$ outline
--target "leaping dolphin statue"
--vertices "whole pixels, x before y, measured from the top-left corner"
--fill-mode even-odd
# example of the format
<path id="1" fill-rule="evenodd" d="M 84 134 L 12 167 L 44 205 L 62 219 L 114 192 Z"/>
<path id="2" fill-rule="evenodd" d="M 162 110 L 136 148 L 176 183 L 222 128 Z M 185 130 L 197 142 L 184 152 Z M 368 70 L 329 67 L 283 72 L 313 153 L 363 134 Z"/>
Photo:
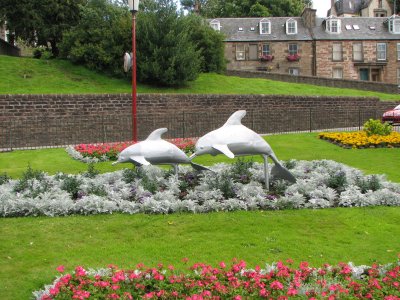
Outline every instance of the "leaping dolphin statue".
<path id="1" fill-rule="evenodd" d="M 113 164 L 130 162 L 137 166 L 148 165 L 164 165 L 162 164 L 173 165 L 176 175 L 178 171 L 177 164 L 191 164 L 194 169 L 199 170 L 208 170 L 207 168 L 191 162 L 188 156 L 180 149 L 175 145 L 161 138 L 162 135 L 169 130 L 166 128 L 160 128 L 155 130 L 148 136 L 146 140 L 140 142 L 132 145 L 124 149 L 119 155 L 117 161 L 113 163 Z"/>
<path id="2" fill-rule="evenodd" d="M 269 186 L 268 157 L 271 157 L 275 164 L 271 171 L 272 177 L 286 180 L 293 183 L 296 182 L 295 177 L 281 164 L 270 146 L 262 137 L 252 130 L 241 124 L 241 120 L 246 114 L 246 110 L 239 110 L 232 114 L 223 126 L 206 134 L 198 140 L 195 146 L 195 151 L 190 158 L 192 159 L 197 156 L 205 154 L 210 154 L 214 156 L 221 153 L 230 158 L 237 156 L 254 155 L 261 154 L 264 160 L 264 171 L 265 183 L 267 190 Z"/>

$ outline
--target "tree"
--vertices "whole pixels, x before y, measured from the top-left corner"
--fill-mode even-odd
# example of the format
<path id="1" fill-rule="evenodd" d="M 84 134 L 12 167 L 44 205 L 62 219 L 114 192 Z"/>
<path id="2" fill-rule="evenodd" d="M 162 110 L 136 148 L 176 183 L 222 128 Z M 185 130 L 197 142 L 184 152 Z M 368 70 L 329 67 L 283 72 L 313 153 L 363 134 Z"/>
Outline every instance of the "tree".
<path id="1" fill-rule="evenodd" d="M 60 46 L 61 56 L 70 59 L 72 62 L 84 65 L 91 69 L 115 75 L 123 75 L 122 60 L 123 53 L 131 48 L 131 19 L 129 11 L 124 7 L 112 4 L 107 0 L 89 0 L 87 4 L 81 7 L 79 23 L 68 31 L 64 33 L 64 38 Z"/>
<path id="2" fill-rule="evenodd" d="M 281 16 L 299 16 L 304 8 L 312 5 L 312 0 L 207 0 L 203 1 L 202 0 L 200 14 L 208 18 L 221 17 L 233 17 L 272 16 L 276 17 Z M 181 4 L 185 7 L 186 4 L 197 1 L 189 0 L 181 0 Z"/>
<path id="3" fill-rule="evenodd" d="M 226 62 L 224 54 L 225 45 L 224 42 L 224 35 L 211 28 L 207 22 L 202 17 L 192 14 L 185 17 L 183 26 L 186 28 L 190 39 L 200 53 L 201 59 L 201 72 L 213 72 L 222 73 L 226 68 Z"/>
<path id="4" fill-rule="evenodd" d="M 17 1 L 13 0 L 0 0 L 0 23 L 5 21 L 7 29 L 14 33 L 14 38 L 20 38 L 32 45 L 42 45 L 47 46 L 48 42 L 51 46 L 51 49 L 54 56 L 58 56 L 58 44 L 62 39 L 62 32 L 74 25 L 78 21 L 80 4 L 84 3 L 87 0 L 21 0 Z"/>
<path id="5" fill-rule="evenodd" d="M 144 82 L 154 83 L 160 85 L 183 85 L 188 81 L 195 80 L 198 76 L 201 64 L 200 53 L 192 42 L 185 26 L 184 16 L 177 13 L 176 6 L 172 0 L 149 0 L 144 2 L 143 7 L 143 11 L 138 12 L 137 25 L 137 58 L 138 80 Z"/>

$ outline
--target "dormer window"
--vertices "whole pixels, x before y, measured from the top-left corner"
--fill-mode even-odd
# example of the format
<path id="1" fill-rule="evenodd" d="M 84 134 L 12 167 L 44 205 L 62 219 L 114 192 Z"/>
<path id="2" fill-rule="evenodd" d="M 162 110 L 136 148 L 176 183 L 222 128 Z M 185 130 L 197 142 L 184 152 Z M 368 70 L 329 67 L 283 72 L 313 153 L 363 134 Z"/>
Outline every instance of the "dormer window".
<path id="1" fill-rule="evenodd" d="M 291 34 L 297 34 L 297 21 L 293 19 L 290 19 L 286 21 L 286 34 L 290 35 Z"/>
<path id="2" fill-rule="evenodd" d="M 220 31 L 221 25 L 220 27 L 220 22 L 217 20 L 212 20 L 210 23 L 210 25 L 214 30 L 219 31 Z"/>
<path id="3" fill-rule="evenodd" d="M 341 33 L 341 20 L 330 16 L 326 21 L 326 32 L 334 34 L 338 34 Z"/>
<path id="4" fill-rule="evenodd" d="M 266 19 L 262 19 L 259 24 L 260 34 L 271 34 L 271 24 L 270 20 Z"/>
<path id="5" fill-rule="evenodd" d="M 388 29 L 390 33 L 395 34 L 400 34 L 400 18 L 396 17 L 397 16 L 393 16 L 389 18 L 387 22 L 388 22 Z"/>

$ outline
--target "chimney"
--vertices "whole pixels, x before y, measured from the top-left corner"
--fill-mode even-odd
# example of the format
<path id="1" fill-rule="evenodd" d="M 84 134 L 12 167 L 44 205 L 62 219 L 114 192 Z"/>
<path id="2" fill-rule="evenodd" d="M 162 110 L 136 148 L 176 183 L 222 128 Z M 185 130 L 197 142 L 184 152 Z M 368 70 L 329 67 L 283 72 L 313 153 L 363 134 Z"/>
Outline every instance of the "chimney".
<path id="1" fill-rule="evenodd" d="M 315 27 L 316 23 L 316 9 L 314 9 L 306 7 L 303 11 L 301 15 L 301 16 L 306 27 L 309 28 Z"/>

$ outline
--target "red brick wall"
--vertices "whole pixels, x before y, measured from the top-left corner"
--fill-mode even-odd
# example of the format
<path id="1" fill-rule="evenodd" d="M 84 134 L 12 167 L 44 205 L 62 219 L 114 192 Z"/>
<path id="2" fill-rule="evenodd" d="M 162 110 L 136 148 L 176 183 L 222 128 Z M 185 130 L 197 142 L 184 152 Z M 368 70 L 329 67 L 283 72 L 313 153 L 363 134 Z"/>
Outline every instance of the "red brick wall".
<path id="1" fill-rule="evenodd" d="M 315 129 L 358 126 L 369 118 L 380 117 L 383 111 L 396 106 L 394 102 L 379 102 L 377 98 L 323 97 L 277 95 L 196 95 L 174 94 L 138 94 L 138 124 L 139 138 L 143 140 L 152 130 L 166 126 L 169 130 L 165 137 L 200 136 L 221 126 L 232 112 L 241 109 L 246 109 L 248 113 L 243 122 L 258 133 L 296 131 L 305 131 Z M 54 146 L 70 144 L 119 141 L 130 140 L 132 135 L 131 108 L 131 96 L 127 94 L 98 94 L 94 95 L 0 95 L 0 149 L 27 147 Z"/>

